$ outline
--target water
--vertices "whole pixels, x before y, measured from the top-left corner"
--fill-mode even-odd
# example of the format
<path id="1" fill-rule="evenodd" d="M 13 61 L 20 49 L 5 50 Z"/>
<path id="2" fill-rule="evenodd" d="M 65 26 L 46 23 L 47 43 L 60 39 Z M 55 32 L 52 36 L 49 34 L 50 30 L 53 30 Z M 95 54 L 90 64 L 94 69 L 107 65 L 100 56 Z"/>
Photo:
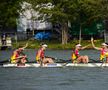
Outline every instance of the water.
<path id="1" fill-rule="evenodd" d="M 70 67 L 65 67 L 61 68 L 0 68 L 0 90 L 107 90 L 108 88 L 108 68 L 88 68 Z M 54 51 L 50 50 L 46 52 L 46 55 L 48 55 L 59 58 L 68 59 L 69 59 L 71 54 L 71 50 L 56 50 Z M 86 50 L 81 52 L 81 54 L 87 53 L 85 54 L 89 55 L 92 58 L 97 58 L 99 54 L 98 51 L 92 50 Z M 12 51 L 0 51 L 0 60 L 3 59 L 8 59 L 11 54 Z M 28 55 L 30 59 L 34 60 L 35 58 L 35 50 L 27 50 L 26 54 Z"/>

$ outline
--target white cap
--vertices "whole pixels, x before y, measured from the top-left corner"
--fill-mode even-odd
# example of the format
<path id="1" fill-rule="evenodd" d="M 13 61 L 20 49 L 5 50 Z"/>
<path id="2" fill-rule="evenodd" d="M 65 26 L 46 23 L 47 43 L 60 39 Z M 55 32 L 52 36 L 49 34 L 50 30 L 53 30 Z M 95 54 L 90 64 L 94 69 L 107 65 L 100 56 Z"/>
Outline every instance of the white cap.
<path id="1" fill-rule="evenodd" d="M 104 46 L 108 46 L 106 43 L 103 43 L 100 45 Z"/>
<path id="2" fill-rule="evenodd" d="M 49 45 L 43 44 L 42 47 L 47 47 Z"/>
<path id="3" fill-rule="evenodd" d="M 81 47 L 82 45 L 81 44 L 77 44 L 76 47 Z"/>

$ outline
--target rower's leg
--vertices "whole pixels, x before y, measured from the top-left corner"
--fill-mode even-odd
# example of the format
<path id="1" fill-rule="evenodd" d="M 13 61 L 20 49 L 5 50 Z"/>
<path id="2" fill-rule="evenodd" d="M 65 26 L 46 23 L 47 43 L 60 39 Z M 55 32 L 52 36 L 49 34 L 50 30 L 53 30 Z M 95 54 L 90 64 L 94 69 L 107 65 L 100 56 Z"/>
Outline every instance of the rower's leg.
<path id="1" fill-rule="evenodd" d="M 89 60 L 88 56 L 84 56 L 84 63 L 88 63 L 89 61 Z"/>
<path id="2" fill-rule="evenodd" d="M 82 63 L 86 63 L 86 57 L 84 56 L 82 56 L 82 60 L 81 61 Z"/>
<path id="3" fill-rule="evenodd" d="M 48 63 L 53 63 L 55 62 L 51 59 L 53 58 L 44 58 L 46 59 Z"/>
<path id="4" fill-rule="evenodd" d="M 26 56 L 22 56 L 22 57 L 19 64 L 24 65 L 25 65 L 26 61 L 27 63 Z"/>
<path id="5" fill-rule="evenodd" d="M 78 57 L 77 61 L 78 59 L 78 63 L 81 63 L 83 59 L 83 56 L 79 56 L 81 57 Z"/>
<path id="6" fill-rule="evenodd" d="M 25 64 L 26 63 L 26 59 L 24 58 L 22 58 L 21 61 L 21 63 Z"/>
<path id="7" fill-rule="evenodd" d="M 106 63 L 108 63 L 108 57 L 106 57 Z"/>
<path id="8" fill-rule="evenodd" d="M 43 59 L 43 64 L 47 64 L 48 62 L 46 58 Z"/>
<path id="9" fill-rule="evenodd" d="M 53 59 L 51 58 L 49 58 L 49 63 L 54 63 Z"/>
<path id="10" fill-rule="evenodd" d="M 50 58 L 44 58 L 43 61 L 44 64 L 50 63 L 54 63 L 54 61 Z"/>

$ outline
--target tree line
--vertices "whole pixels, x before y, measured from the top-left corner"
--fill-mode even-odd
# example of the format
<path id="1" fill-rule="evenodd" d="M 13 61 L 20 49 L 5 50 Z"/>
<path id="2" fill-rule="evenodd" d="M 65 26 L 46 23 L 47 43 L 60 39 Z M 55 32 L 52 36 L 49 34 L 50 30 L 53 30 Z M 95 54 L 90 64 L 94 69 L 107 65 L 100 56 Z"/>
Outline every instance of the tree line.
<path id="1" fill-rule="evenodd" d="M 69 37 L 68 36 L 69 30 L 68 26 L 69 22 L 73 23 L 77 21 L 80 25 L 80 29 L 79 32 L 81 35 L 82 26 L 88 24 L 88 25 L 92 23 L 97 20 L 101 19 L 102 20 L 107 20 L 108 18 L 108 0 L 3 0 L 5 1 L 0 1 L 0 28 L 11 27 L 12 25 L 12 27 L 16 26 L 16 20 L 19 16 L 19 12 L 20 13 L 23 11 L 21 5 L 24 3 L 22 2 L 27 2 L 31 4 L 33 9 L 36 11 L 39 11 L 40 14 L 42 14 L 46 17 L 47 20 L 53 23 L 57 23 L 61 24 L 62 39 L 62 44 L 67 44 L 68 42 Z M 48 4 L 46 3 L 51 3 L 53 8 L 44 8 L 43 4 Z M 42 17 L 42 15 L 41 16 L 36 19 L 41 19 Z M 81 39 L 81 36 L 80 35 L 79 40 Z M 34 16 L 33 20 L 35 18 Z M 37 6 L 38 4 L 38 8 Z M 80 44 L 80 41 L 79 42 Z"/>

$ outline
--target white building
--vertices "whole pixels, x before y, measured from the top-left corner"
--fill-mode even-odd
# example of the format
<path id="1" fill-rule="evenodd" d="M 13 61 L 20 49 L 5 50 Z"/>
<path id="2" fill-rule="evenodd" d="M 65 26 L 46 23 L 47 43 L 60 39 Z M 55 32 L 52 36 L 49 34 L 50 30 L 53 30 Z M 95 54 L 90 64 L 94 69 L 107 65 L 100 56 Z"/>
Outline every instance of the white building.
<path id="1" fill-rule="evenodd" d="M 52 28 L 52 24 L 50 22 L 44 21 L 42 21 L 46 18 L 44 16 L 46 15 L 44 14 L 45 15 L 41 14 L 37 11 L 35 11 L 31 8 L 31 4 L 24 2 L 22 6 L 22 10 L 25 10 L 22 12 L 20 12 L 20 15 L 17 21 L 17 31 L 19 32 L 23 32 L 27 30 L 29 28 L 31 30 L 35 29 L 36 30 L 48 30 Z M 49 9 L 53 7 L 54 6 L 50 3 L 46 4 L 42 4 L 42 7 L 47 8 Z M 43 15 L 43 19 L 42 20 L 38 20 L 38 18 L 41 16 L 39 15 Z M 39 5 L 35 6 L 38 7 L 38 6 Z"/>

